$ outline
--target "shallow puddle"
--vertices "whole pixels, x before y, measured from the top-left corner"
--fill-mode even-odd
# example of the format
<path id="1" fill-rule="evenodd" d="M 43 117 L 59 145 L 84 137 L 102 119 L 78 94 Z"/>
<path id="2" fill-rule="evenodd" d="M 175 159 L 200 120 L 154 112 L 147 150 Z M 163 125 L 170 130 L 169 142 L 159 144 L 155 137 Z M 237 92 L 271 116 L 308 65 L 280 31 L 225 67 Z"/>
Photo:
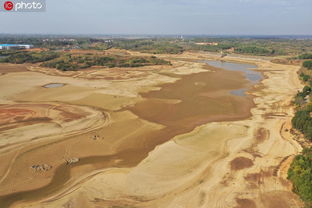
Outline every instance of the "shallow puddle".
<path id="1" fill-rule="evenodd" d="M 45 85 L 42 87 L 47 88 L 55 88 L 62 87 L 66 84 L 60 83 L 52 83 Z"/>

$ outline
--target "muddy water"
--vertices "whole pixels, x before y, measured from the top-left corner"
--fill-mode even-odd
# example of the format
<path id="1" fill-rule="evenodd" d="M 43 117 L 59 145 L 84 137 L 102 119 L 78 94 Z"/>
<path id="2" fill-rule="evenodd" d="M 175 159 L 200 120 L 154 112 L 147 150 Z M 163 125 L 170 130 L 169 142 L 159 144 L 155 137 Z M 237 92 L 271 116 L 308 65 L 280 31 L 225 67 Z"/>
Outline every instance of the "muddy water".
<path id="1" fill-rule="evenodd" d="M 231 62 L 217 61 L 208 60 L 210 61 L 203 61 L 206 63 L 210 65 L 211 66 L 226 69 L 224 70 L 238 71 L 242 72 L 245 74 L 245 78 L 252 82 L 254 84 L 256 84 L 260 82 L 263 78 L 262 74 L 259 72 L 253 70 L 251 69 L 256 69 L 256 65 L 246 64 L 235 63 Z M 238 96 L 245 96 L 246 94 L 247 89 L 245 88 L 241 89 L 235 90 L 230 91 L 231 94 Z"/>
<path id="2" fill-rule="evenodd" d="M 131 107 L 123 110 L 130 110 L 141 118 L 146 120 L 164 125 L 164 129 L 152 131 L 133 139 L 129 143 L 124 144 L 115 155 L 93 156 L 82 158 L 78 163 L 71 165 L 62 165 L 57 168 L 53 177 L 49 184 L 38 189 L 13 193 L 5 196 L 0 196 L 0 202 L 1 208 L 8 207 L 16 202 L 23 201 L 34 201 L 39 200 L 51 195 L 57 191 L 62 189 L 64 185 L 71 177 L 71 168 L 87 164 L 92 164 L 92 170 L 97 170 L 112 167 L 133 167 L 143 160 L 156 146 L 165 142 L 177 135 L 189 132 L 199 125 L 212 121 L 236 120 L 246 118 L 250 116 L 250 109 L 253 105 L 252 97 L 244 96 L 244 97 L 232 95 L 228 91 L 246 88 L 252 84 L 244 78 L 246 74 L 240 72 L 211 68 L 213 72 L 209 71 L 190 75 L 180 75 L 181 79 L 174 83 L 161 85 L 161 90 L 141 94 L 144 100 Z M 116 159 L 124 162 L 115 164 Z M 173 102 L 168 102 L 168 100 L 173 100 Z"/>
<path id="3" fill-rule="evenodd" d="M 208 64 L 211 66 L 221 68 L 227 70 L 235 71 L 239 71 L 244 73 L 246 78 L 250 81 L 254 83 L 257 83 L 263 78 L 261 73 L 250 69 L 256 69 L 256 65 L 248 64 L 235 63 L 231 62 L 219 61 L 215 61 L 210 60 L 204 62 Z"/>

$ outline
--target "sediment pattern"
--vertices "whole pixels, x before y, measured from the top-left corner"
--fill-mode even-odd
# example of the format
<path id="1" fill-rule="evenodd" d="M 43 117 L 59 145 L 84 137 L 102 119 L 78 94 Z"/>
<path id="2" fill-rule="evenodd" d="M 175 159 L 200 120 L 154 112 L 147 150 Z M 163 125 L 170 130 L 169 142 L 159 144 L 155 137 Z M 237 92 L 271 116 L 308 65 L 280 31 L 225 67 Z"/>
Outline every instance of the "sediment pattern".
<path id="1" fill-rule="evenodd" d="M 301 203 L 291 191 L 291 185 L 286 179 L 286 170 L 292 156 L 300 150 L 300 146 L 291 140 L 292 136 L 288 130 L 293 113 L 290 104 L 291 98 L 301 86 L 296 78 L 297 67 L 275 64 L 267 60 L 253 59 L 242 57 L 226 57 L 225 61 L 236 61 L 256 64 L 258 71 L 262 72 L 265 78 L 255 86 L 246 80 L 242 73 L 209 67 L 197 60 L 220 58 L 213 55 L 202 53 L 185 53 L 181 55 L 158 55 L 172 61 L 173 65 L 167 68 L 162 66 L 144 67 L 137 70 L 115 69 L 112 75 L 114 79 L 105 79 L 109 71 L 93 71 L 79 72 L 75 77 L 33 68 L 29 71 L 9 73 L 0 76 L 0 100 L 4 103 L 0 107 L 0 163 L 0 204 L 4 207 L 43 207 L 47 208 L 64 207 L 68 208 L 127 207 L 230 207 L 241 208 L 300 207 Z M 230 91 L 247 87 L 248 96 L 234 96 Z M 41 87 L 49 83 L 65 83 L 62 87 L 48 89 Z M 25 79 L 31 76 L 32 82 Z"/>

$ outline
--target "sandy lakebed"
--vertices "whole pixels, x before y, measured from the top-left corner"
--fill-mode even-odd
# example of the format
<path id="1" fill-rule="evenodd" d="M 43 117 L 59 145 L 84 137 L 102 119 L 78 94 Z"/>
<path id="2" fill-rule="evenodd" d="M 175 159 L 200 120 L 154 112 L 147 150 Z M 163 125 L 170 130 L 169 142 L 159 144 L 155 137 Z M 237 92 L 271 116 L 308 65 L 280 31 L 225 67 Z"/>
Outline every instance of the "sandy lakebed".
<path id="1" fill-rule="evenodd" d="M 236 63 L 247 71 L 217 68 L 223 66 L 218 55 L 205 53 L 185 53 L 178 55 L 156 55 L 172 62 L 172 66 L 151 66 L 139 68 L 92 69 L 74 72 L 66 72 L 29 66 L 24 68 L 11 65 L 6 66 L 20 69 L 12 72 L 1 66 L 3 72 L 0 79 L 0 207 L 47 208 L 100 208 L 109 207 L 137 208 L 141 207 L 158 208 L 230 207 L 237 208 L 285 208 L 302 207 L 301 202 L 291 190 L 291 185 L 287 179 L 287 168 L 293 156 L 301 150 L 288 131 L 291 127 L 290 121 L 294 112 L 290 104 L 293 96 L 301 86 L 296 74 L 300 66 L 275 64 L 266 59 L 230 56 L 223 58 L 224 64 Z M 257 66 L 253 70 L 262 75 L 262 80 L 253 80 L 255 73 L 249 70 L 250 64 Z"/>

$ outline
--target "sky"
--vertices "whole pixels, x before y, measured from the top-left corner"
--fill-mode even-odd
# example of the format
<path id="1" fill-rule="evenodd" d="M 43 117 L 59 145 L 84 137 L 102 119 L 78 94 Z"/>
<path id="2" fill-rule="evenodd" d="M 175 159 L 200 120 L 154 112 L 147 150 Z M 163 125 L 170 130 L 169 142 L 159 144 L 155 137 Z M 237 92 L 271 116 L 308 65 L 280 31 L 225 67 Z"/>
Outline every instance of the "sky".
<path id="1" fill-rule="evenodd" d="M 203 35 L 312 35 L 312 0 L 46 0 L 47 8 L 45 12 L 35 13 L 0 12 L 0 33 L 35 34 L 134 34 L 138 35 L 151 34 L 160 34 L 164 35 L 168 34 Z"/>

